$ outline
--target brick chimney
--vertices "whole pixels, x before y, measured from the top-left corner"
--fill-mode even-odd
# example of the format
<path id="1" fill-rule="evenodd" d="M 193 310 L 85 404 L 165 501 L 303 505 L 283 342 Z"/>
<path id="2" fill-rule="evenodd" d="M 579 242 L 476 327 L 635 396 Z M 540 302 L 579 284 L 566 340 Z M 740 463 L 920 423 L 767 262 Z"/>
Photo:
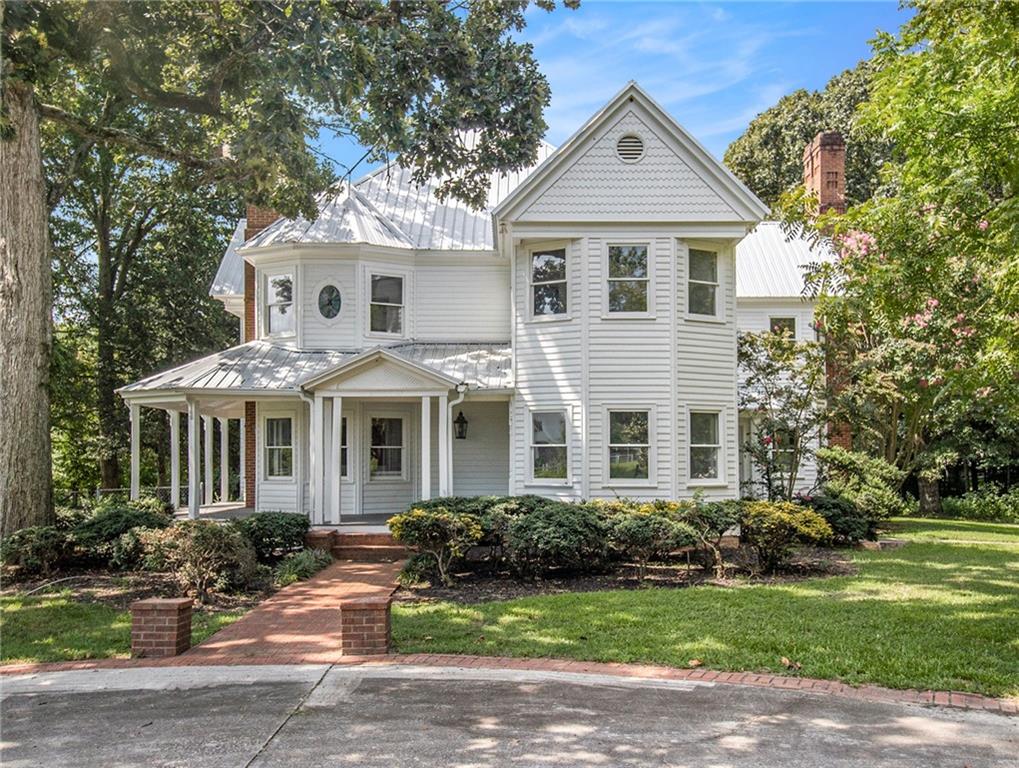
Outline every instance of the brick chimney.
<path id="1" fill-rule="evenodd" d="M 845 156 L 846 146 L 843 137 L 837 132 L 821 132 L 805 147 L 803 157 L 803 182 L 808 192 L 817 196 L 819 203 L 818 214 L 833 209 L 840 213 L 844 213 L 846 209 L 845 190 Z"/>

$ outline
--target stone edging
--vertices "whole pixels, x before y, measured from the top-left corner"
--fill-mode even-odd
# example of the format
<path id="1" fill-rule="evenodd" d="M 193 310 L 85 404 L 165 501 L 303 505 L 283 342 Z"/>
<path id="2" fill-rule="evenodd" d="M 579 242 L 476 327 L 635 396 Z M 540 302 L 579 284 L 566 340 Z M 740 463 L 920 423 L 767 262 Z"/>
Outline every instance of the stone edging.
<path id="1" fill-rule="evenodd" d="M 605 675 L 622 677 L 735 685 L 791 690 L 860 700 L 978 710 L 1014 716 L 1019 715 L 1019 698 L 1000 699 L 965 692 L 900 690 L 871 685 L 852 686 L 840 682 L 810 678 L 740 672 L 723 672 L 706 669 L 685 669 L 648 665 L 565 660 L 435 654 L 393 654 L 386 656 L 349 656 L 324 662 L 339 666 L 400 664 L 420 666 L 501 669 Z M 238 657 L 231 660 L 182 656 L 162 659 L 119 659 L 6 665 L 0 666 L 0 676 L 32 674 L 57 671 L 160 667 L 250 665 L 323 663 L 305 655 L 284 656 L 274 655 L 270 657 Z"/>

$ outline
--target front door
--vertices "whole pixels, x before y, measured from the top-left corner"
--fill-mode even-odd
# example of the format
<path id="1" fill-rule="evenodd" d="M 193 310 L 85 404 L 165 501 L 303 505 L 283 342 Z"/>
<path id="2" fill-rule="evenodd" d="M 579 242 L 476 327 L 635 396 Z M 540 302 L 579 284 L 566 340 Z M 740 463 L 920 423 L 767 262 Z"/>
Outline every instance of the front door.
<path id="1" fill-rule="evenodd" d="M 362 494 L 361 512 L 365 515 L 391 515 L 406 510 L 414 500 L 417 481 L 416 451 L 412 450 L 417 431 L 414 427 L 413 410 L 408 404 L 394 404 L 383 408 L 369 408 L 365 410 L 363 427 Z"/>

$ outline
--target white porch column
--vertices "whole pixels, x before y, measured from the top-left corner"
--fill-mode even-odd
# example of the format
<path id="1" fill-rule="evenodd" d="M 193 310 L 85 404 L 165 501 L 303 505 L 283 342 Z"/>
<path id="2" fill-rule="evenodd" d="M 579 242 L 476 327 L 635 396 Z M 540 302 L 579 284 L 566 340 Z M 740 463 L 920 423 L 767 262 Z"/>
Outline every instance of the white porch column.
<path id="1" fill-rule="evenodd" d="M 324 463 L 322 453 L 324 441 L 323 428 L 324 396 L 316 393 L 312 402 L 310 425 L 310 440 L 309 465 L 311 477 L 312 499 L 312 514 L 311 519 L 313 524 L 321 524 L 324 520 Z"/>
<path id="2" fill-rule="evenodd" d="M 208 505 L 212 505 L 214 501 L 213 492 L 213 441 L 212 416 L 202 416 L 202 422 L 204 430 L 204 448 L 203 452 L 204 466 L 204 504 Z"/>
<path id="3" fill-rule="evenodd" d="M 199 407 L 196 401 L 188 401 L 188 510 L 190 519 L 197 519 L 199 515 L 201 486 L 199 481 L 200 471 L 200 445 L 201 419 Z"/>
<path id="4" fill-rule="evenodd" d="M 220 502 L 225 502 L 229 501 L 229 418 L 219 418 L 221 443 L 220 448 Z"/>
<path id="5" fill-rule="evenodd" d="M 339 524 L 341 519 L 341 491 L 342 487 L 341 464 L 342 438 L 342 396 L 333 396 L 332 402 L 331 464 L 329 474 L 332 479 L 331 490 L 332 496 L 330 510 L 330 519 L 332 523 Z"/>
<path id="6" fill-rule="evenodd" d="M 431 396 L 422 396 L 421 403 L 421 498 L 425 500 L 432 498 L 431 487 L 431 421 L 430 417 L 431 407 Z"/>
<path id="7" fill-rule="evenodd" d="M 140 406 L 132 402 L 129 406 L 130 418 L 130 499 L 137 500 L 140 496 Z"/>
<path id="8" fill-rule="evenodd" d="M 245 498 L 246 478 L 246 420 L 242 417 L 239 421 L 239 499 L 247 503 L 251 503 Z"/>
<path id="9" fill-rule="evenodd" d="M 439 496 L 444 497 L 450 495 L 450 477 L 449 473 L 450 455 L 450 417 L 447 394 L 441 394 L 438 399 L 438 431 L 439 475 Z"/>
<path id="10" fill-rule="evenodd" d="M 170 460 L 170 503 L 175 514 L 180 506 L 180 413 L 175 410 L 168 411 L 170 430 L 171 453 Z"/>

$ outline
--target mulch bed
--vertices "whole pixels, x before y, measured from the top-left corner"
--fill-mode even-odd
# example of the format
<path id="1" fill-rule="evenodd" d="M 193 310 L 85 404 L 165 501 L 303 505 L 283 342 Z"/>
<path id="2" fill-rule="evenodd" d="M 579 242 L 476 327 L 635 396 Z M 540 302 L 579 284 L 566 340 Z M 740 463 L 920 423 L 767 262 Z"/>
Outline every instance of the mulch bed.
<path id="1" fill-rule="evenodd" d="M 76 571 L 63 571 L 46 578 L 34 577 L 14 581 L 5 573 L 0 596 L 11 597 L 29 596 L 36 597 L 63 595 L 76 602 L 103 604 L 121 610 L 127 610 L 134 601 L 154 597 L 179 597 L 181 593 L 180 587 L 168 574 L 143 571 L 82 570 Z M 253 607 L 275 591 L 271 589 L 261 592 L 238 594 L 214 594 L 201 609 L 210 612 L 232 611 L 236 609 Z"/>
<path id="2" fill-rule="evenodd" d="M 658 588 L 680 588 L 698 585 L 710 585 L 729 588 L 753 584 L 786 583 L 824 576 L 852 575 L 857 571 L 842 552 L 822 548 L 801 548 L 782 573 L 774 575 L 754 575 L 740 553 L 736 551 L 727 553 L 727 578 L 716 579 L 711 571 L 681 563 L 649 566 L 647 578 L 642 582 L 638 580 L 635 566 L 621 565 L 613 570 L 599 574 L 562 573 L 531 580 L 518 579 L 508 571 L 470 571 L 458 574 L 456 584 L 446 588 L 439 583 L 398 588 L 393 600 L 405 602 L 445 601 L 463 604 L 473 604 L 541 595 L 627 589 Z"/>

